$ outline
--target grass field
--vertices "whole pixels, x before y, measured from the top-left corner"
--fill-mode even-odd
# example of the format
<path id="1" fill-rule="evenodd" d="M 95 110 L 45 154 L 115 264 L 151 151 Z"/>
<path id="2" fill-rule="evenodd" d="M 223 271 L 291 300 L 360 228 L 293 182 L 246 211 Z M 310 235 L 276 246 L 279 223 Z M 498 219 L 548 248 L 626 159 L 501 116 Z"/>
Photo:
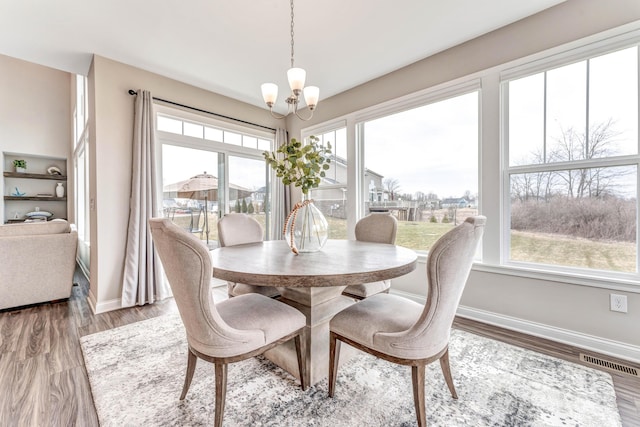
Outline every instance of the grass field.
<path id="1" fill-rule="evenodd" d="M 561 265 L 624 272 L 636 272 L 636 243 L 622 242 L 598 242 L 566 236 L 514 231 L 511 234 L 511 260 L 539 263 L 553 265 Z M 455 226 L 455 224 L 405 221 L 398 221 L 396 244 L 420 251 L 427 251 L 439 237 Z M 343 239 L 347 237 L 346 226 L 346 220 L 327 217 L 329 224 L 329 239 Z M 210 230 L 209 237 L 210 241 L 217 241 L 217 218 L 214 214 L 209 219 Z M 188 218 L 174 218 L 175 222 L 182 226 L 188 226 Z M 253 215 L 264 227 L 265 215 Z M 201 238 L 207 238 L 204 233 Z"/>
<path id="2" fill-rule="evenodd" d="M 636 272 L 636 250 L 635 243 L 623 242 L 598 242 L 564 236 L 512 231 L 511 236 L 511 260 L 555 265 L 559 265 L 624 272 Z M 398 221 L 396 244 L 417 250 L 427 251 L 439 237 L 455 226 L 451 224 L 421 222 Z M 346 221 L 329 218 L 330 226 L 330 238 L 343 238 L 346 234 Z"/>

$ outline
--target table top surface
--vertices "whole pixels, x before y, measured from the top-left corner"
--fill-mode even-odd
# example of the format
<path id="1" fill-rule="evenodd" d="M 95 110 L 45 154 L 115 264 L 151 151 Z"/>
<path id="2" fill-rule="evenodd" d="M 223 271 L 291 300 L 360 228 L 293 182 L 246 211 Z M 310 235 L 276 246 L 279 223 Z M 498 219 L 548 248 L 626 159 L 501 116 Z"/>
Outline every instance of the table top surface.
<path id="1" fill-rule="evenodd" d="M 352 285 L 390 279 L 409 273 L 416 268 L 417 256 L 414 251 L 403 247 L 387 244 L 365 242 L 350 240 L 329 240 L 319 252 L 293 254 L 285 241 L 277 240 L 218 248 L 211 252 L 214 277 L 224 280 L 255 285 L 289 287 L 320 287 Z"/>

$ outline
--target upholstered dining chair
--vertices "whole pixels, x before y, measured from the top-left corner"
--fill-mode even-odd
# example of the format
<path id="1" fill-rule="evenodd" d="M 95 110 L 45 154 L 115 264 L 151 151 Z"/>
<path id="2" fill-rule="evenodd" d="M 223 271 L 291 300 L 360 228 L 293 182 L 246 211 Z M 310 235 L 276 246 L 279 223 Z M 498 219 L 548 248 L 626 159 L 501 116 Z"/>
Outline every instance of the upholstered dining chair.
<path id="1" fill-rule="evenodd" d="M 397 221 L 395 217 L 387 213 L 372 213 L 358 220 L 355 227 L 355 234 L 356 240 L 377 243 L 395 244 L 397 228 Z M 388 293 L 390 288 L 391 280 L 384 280 L 375 282 L 347 286 L 343 292 L 344 295 L 360 300 L 382 292 Z"/>
<path id="2" fill-rule="evenodd" d="M 414 402 L 418 426 L 426 426 L 425 399 L 425 366 L 439 359 L 445 380 L 453 398 L 457 399 L 449 364 L 448 346 L 451 326 L 480 240 L 483 234 L 486 218 L 482 216 L 468 217 L 463 223 L 446 233 L 432 247 L 427 258 L 427 276 L 428 286 L 426 304 L 422 305 L 402 297 L 388 294 L 378 294 L 350 306 L 332 318 L 330 326 L 329 396 L 334 397 L 341 341 L 382 359 L 398 364 L 411 366 Z"/>
<path id="3" fill-rule="evenodd" d="M 259 294 L 246 294 L 215 304 L 210 291 L 210 282 L 213 270 L 208 248 L 198 238 L 172 223 L 169 219 L 158 218 L 149 220 L 153 241 L 169 281 L 187 335 L 188 347 L 187 371 L 180 400 L 185 398 L 190 386 L 198 358 L 213 363 L 215 367 L 215 426 L 222 426 L 227 382 L 227 367 L 229 363 L 241 361 L 258 355 L 284 342 L 294 339 L 302 390 L 306 388 L 304 381 L 305 374 L 304 345 L 301 336 L 306 322 L 303 314 L 290 306 Z"/>
<path id="4" fill-rule="evenodd" d="M 221 218 L 217 223 L 219 246 L 221 247 L 260 242 L 263 241 L 264 231 L 262 225 L 255 219 L 243 213 L 230 213 Z M 281 294 L 276 287 L 251 285 L 247 284 L 231 282 L 227 282 L 228 293 L 229 297 L 234 297 L 240 295 L 251 293 L 258 293 L 273 298 L 277 297 Z"/>

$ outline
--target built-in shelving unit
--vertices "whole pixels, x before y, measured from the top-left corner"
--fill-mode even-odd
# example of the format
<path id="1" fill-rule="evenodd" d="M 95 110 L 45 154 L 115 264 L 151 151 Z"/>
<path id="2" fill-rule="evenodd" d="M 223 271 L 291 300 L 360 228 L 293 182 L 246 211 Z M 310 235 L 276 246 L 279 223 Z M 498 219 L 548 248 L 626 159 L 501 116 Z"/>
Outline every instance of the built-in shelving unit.
<path id="1" fill-rule="evenodd" d="M 53 214 L 52 218 L 67 218 L 66 159 L 16 153 L 8 153 L 3 153 L 4 176 L 4 222 L 18 222 L 26 219 L 25 214 L 39 209 Z M 13 163 L 14 159 L 23 159 L 27 161 L 27 172 L 14 172 Z M 65 187 L 65 193 L 63 197 L 57 197 L 55 189 L 58 182 L 62 182 Z M 47 169 L 51 166 L 55 166 L 61 171 L 61 175 L 47 173 Z M 18 191 L 24 195 L 15 195 Z"/>

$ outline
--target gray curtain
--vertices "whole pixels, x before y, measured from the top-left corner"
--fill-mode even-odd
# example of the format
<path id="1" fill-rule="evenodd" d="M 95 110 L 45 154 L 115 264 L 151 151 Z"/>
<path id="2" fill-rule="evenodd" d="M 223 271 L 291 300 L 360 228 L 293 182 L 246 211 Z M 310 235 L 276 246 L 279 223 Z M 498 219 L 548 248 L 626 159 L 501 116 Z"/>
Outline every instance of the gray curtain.
<path id="1" fill-rule="evenodd" d="M 170 295 L 163 279 L 163 274 L 160 262 L 154 248 L 147 220 L 155 215 L 159 206 L 156 190 L 155 127 L 152 94 L 148 91 L 138 90 L 135 101 L 134 122 L 132 175 L 130 199 L 130 207 L 121 300 L 122 307 L 129 307 L 137 305 L 151 304 Z"/>
<path id="2" fill-rule="evenodd" d="M 275 240 L 284 239 L 283 234 L 284 222 L 288 214 L 292 208 L 290 186 L 283 185 L 279 178 L 276 177 L 272 169 L 271 172 L 271 180 L 277 184 L 273 186 L 274 190 L 271 203 L 273 207 L 271 214 L 271 239 Z M 275 139 L 276 148 L 284 144 L 288 141 L 288 135 L 286 129 L 279 128 L 276 132 Z"/>

